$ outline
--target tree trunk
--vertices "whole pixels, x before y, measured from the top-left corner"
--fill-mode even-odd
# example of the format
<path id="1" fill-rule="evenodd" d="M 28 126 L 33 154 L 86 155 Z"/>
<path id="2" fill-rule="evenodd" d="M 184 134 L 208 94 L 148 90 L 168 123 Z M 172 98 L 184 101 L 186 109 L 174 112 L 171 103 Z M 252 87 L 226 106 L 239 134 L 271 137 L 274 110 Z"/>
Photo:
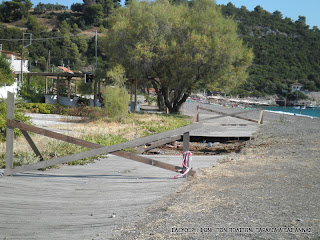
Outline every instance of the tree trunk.
<path id="1" fill-rule="evenodd" d="M 157 95 L 157 104 L 160 111 L 163 111 L 164 109 L 164 105 L 165 107 L 163 97 L 159 88 L 158 87 L 157 83 L 154 81 L 151 82 L 154 88 Z"/>
<path id="2" fill-rule="evenodd" d="M 173 97 L 170 101 L 170 91 L 168 91 L 168 88 L 162 88 L 161 91 L 163 95 L 164 99 L 164 101 L 169 110 L 169 113 L 175 114 L 179 113 L 179 111 L 181 106 L 186 100 L 191 93 L 191 92 L 190 88 L 187 93 L 183 93 L 175 92 Z"/>

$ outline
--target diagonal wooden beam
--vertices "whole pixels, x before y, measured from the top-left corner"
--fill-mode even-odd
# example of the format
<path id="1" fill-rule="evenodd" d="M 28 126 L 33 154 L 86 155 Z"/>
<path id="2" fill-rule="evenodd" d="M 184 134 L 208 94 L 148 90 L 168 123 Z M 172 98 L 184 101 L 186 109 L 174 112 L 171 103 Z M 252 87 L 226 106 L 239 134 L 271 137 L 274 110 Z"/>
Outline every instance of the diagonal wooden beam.
<path id="1" fill-rule="evenodd" d="M 248 118 L 239 116 L 237 115 L 244 113 L 252 112 L 261 110 L 262 109 L 257 109 L 246 111 L 237 112 L 232 114 L 230 114 L 214 110 L 201 107 L 199 107 L 200 110 L 204 110 L 207 111 L 212 112 L 223 115 L 224 116 L 217 116 L 206 119 L 207 120 L 211 119 L 220 118 L 226 116 L 234 117 L 237 118 L 253 122 L 258 123 L 258 120 Z"/>
<path id="2" fill-rule="evenodd" d="M 150 165 L 162 168 L 168 170 L 176 172 L 180 172 L 179 170 L 183 168 L 180 166 L 175 166 L 171 164 L 166 163 L 156 160 L 148 158 L 134 154 L 134 153 L 122 151 L 118 151 L 111 154 L 122 157 L 136 161 Z M 196 171 L 192 170 L 190 170 L 188 174 L 190 175 L 188 176 L 194 176 L 196 173 Z"/>
<path id="3" fill-rule="evenodd" d="M 22 133 L 32 149 L 36 155 L 37 156 L 40 158 L 40 161 L 44 161 L 44 160 L 40 152 L 36 146 L 34 142 L 28 133 L 29 132 L 27 132 L 23 130 L 21 130 Z"/>

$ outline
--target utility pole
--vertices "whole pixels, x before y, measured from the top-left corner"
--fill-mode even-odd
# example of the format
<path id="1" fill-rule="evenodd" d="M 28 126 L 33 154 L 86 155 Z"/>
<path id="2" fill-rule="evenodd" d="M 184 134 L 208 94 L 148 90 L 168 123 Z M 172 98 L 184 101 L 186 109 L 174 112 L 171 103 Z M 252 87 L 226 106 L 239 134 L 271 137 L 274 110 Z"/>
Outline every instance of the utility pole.
<path id="1" fill-rule="evenodd" d="M 50 60 L 51 56 L 51 52 L 49 49 L 48 56 L 47 68 L 47 72 L 51 71 L 50 70 L 50 64 L 51 66 Z"/>
<path id="2" fill-rule="evenodd" d="M 20 85 L 22 85 L 23 79 L 23 60 L 24 46 L 24 32 L 23 34 L 22 41 L 22 45 L 21 60 L 21 67 L 20 71 L 21 69 L 20 76 Z"/>
<path id="3" fill-rule="evenodd" d="M 95 51 L 96 65 L 96 71 L 98 66 L 97 57 L 97 46 L 98 42 L 97 35 L 97 31 L 95 31 Z"/>
<path id="4" fill-rule="evenodd" d="M 51 71 L 50 70 L 50 49 L 48 52 L 47 68 L 47 72 Z M 45 79 L 45 94 L 48 94 L 48 80 L 46 76 Z"/>
<path id="5" fill-rule="evenodd" d="M 22 84 L 23 80 L 23 64 L 24 52 L 24 48 L 30 46 L 32 43 L 32 34 L 30 33 L 23 33 L 22 41 L 22 45 L 21 60 L 21 67 L 20 71 L 21 69 L 20 80 L 20 84 Z M 28 35 L 29 35 L 29 39 L 30 41 L 28 45 L 24 46 L 24 41 L 25 37 L 23 36 Z"/>

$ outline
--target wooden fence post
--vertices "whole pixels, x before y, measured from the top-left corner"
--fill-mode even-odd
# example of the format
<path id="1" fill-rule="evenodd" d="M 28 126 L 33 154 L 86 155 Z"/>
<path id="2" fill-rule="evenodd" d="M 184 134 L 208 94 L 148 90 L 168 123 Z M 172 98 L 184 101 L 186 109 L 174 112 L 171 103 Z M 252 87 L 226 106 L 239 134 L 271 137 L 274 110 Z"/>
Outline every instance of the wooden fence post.
<path id="1" fill-rule="evenodd" d="M 263 124 L 263 110 L 261 110 L 260 112 L 259 121 L 258 119 L 258 124 Z"/>
<path id="2" fill-rule="evenodd" d="M 6 172 L 11 171 L 9 170 L 13 168 L 13 150 L 14 132 L 14 128 L 12 127 L 7 126 L 6 131 Z M 7 94 L 7 119 L 14 119 L 14 94 L 8 91 Z"/>
<path id="3" fill-rule="evenodd" d="M 199 122 L 199 118 L 200 106 L 197 106 L 197 109 L 195 118 L 195 122 Z"/>
<path id="4" fill-rule="evenodd" d="M 185 152 L 189 151 L 190 134 L 189 132 L 185 132 L 183 135 L 183 152 Z M 189 160 L 187 163 L 187 167 L 189 168 Z M 188 178 L 188 173 L 184 176 L 187 178 Z"/>

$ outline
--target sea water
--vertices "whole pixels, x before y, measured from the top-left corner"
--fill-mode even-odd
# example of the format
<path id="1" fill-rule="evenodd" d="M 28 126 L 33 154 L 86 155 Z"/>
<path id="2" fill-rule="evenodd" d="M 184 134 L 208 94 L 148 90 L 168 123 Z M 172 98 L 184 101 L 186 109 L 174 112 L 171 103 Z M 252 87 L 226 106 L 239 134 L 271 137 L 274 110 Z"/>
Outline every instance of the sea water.
<path id="1" fill-rule="evenodd" d="M 264 106 L 263 109 L 269 111 L 283 113 L 291 115 L 300 115 L 309 116 L 315 118 L 320 118 L 320 107 L 309 108 L 303 109 L 296 109 L 292 107 L 280 107 L 268 106 Z"/>

